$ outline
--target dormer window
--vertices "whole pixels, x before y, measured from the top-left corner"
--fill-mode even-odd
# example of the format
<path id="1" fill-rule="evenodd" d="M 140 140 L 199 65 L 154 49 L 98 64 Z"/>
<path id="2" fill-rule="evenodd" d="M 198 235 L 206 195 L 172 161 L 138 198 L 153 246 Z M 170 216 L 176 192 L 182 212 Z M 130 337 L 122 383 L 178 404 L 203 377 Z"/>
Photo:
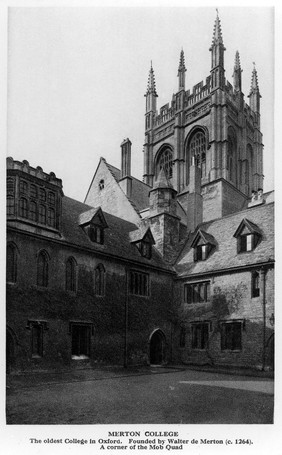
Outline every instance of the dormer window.
<path id="1" fill-rule="evenodd" d="M 95 225 L 90 225 L 89 228 L 89 237 L 91 241 L 96 243 L 103 244 L 104 242 L 104 230 L 101 226 Z"/>
<path id="2" fill-rule="evenodd" d="M 236 231 L 234 236 L 237 240 L 237 252 L 240 253 L 253 251 L 256 247 L 260 239 L 262 234 L 258 226 L 246 219 L 243 219 Z"/>
<path id="3" fill-rule="evenodd" d="M 88 211 L 81 214 L 79 218 L 79 224 L 92 242 L 99 244 L 104 244 L 104 231 L 108 226 L 105 219 L 104 215 L 100 207 L 97 209 L 93 208 Z"/>
<path id="4" fill-rule="evenodd" d="M 257 237 L 253 234 L 246 234 L 238 237 L 238 252 L 246 252 L 251 251 L 255 248 L 257 241 Z"/>
<path id="5" fill-rule="evenodd" d="M 212 251 L 216 245 L 216 242 L 213 236 L 199 229 L 191 245 L 191 246 L 194 250 L 194 261 L 203 261 L 207 259 Z"/>
<path id="6" fill-rule="evenodd" d="M 143 240 L 137 244 L 137 246 L 140 252 L 142 257 L 144 257 L 148 259 L 151 259 L 152 253 L 152 245 L 150 242 L 146 241 Z"/>
<path id="7" fill-rule="evenodd" d="M 198 261 L 203 261 L 207 259 L 210 246 L 208 245 L 210 244 L 206 244 L 202 245 L 198 245 L 195 249 L 195 260 Z"/>
<path id="8" fill-rule="evenodd" d="M 147 259 L 151 259 L 152 255 L 152 245 L 156 243 L 155 242 L 151 232 L 150 228 L 149 228 L 145 226 L 141 226 L 140 228 L 134 231 L 130 232 L 129 237 L 130 235 L 130 242 L 136 245 L 142 257 L 143 257 Z"/>

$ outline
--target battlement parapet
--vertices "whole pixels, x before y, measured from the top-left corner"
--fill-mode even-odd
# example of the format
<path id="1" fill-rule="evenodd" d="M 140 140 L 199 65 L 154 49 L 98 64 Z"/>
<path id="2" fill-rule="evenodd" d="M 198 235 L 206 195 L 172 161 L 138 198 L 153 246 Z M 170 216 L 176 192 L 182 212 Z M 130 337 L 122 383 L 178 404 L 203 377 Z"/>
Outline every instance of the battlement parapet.
<path id="1" fill-rule="evenodd" d="M 39 165 L 36 169 L 30 166 L 28 161 L 27 160 L 23 160 L 22 162 L 14 160 L 12 157 L 8 157 L 6 161 L 7 161 L 7 170 L 15 170 L 20 171 L 42 180 L 50 183 L 62 189 L 62 180 L 56 177 L 55 173 L 53 172 L 48 173 L 50 174 L 45 173 Z"/>

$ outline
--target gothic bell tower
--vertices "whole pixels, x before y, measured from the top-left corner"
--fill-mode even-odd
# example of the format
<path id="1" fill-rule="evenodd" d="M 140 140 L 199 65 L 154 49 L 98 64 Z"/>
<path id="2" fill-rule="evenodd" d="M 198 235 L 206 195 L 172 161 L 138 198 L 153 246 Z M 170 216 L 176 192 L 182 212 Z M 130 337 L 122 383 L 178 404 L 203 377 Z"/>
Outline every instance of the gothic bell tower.
<path id="1" fill-rule="evenodd" d="M 144 181 L 153 188 L 163 168 L 169 183 L 177 193 L 177 198 L 187 212 L 191 198 L 189 194 L 194 193 L 193 182 L 190 170 L 191 166 L 197 166 L 200 170 L 200 188 L 203 211 L 203 221 L 223 216 L 242 209 L 252 192 L 262 188 L 263 180 L 262 154 L 263 150 L 262 137 L 260 129 L 260 94 L 256 67 L 253 71 L 248 105 L 246 102 L 243 91 L 241 75 L 242 71 L 239 52 L 236 50 L 232 79 L 233 84 L 226 80 L 224 60 L 226 49 L 224 44 L 220 18 L 217 12 L 213 29 L 212 42 L 209 48 L 211 59 L 210 75 L 190 89 L 185 88 L 189 80 L 189 65 L 185 64 L 184 49 L 181 50 L 177 76 L 178 80 L 178 91 L 172 95 L 171 102 L 157 109 L 157 96 L 154 72 L 151 65 L 146 95 L 144 162 Z"/>

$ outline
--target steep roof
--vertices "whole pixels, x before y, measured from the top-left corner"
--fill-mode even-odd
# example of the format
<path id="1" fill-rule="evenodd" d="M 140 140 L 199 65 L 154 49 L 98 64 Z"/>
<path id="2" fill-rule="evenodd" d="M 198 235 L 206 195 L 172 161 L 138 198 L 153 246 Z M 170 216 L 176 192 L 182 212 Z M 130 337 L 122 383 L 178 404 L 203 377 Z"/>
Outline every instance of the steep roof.
<path id="1" fill-rule="evenodd" d="M 150 186 L 134 177 L 130 177 L 132 178 L 132 193 L 131 198 L 128 198 L 131 203 L 135 209 L 139 212 L 149 208 L 149 192 L 153 189 Z M 121 171 L 117 168 L 110 164 L 104 159 L 105 163 L 117 182 L 119 181 L 121 175 Z M 177 214 L 180 218 L 182 223 L 187 224 L 186 218 L 187 216 L 185 211 L 182 206 L 178 200 L 177 207 Z"/>
<path id="2" fill-rule="evenodd" d="M 192 246 L 195 236 L 198 232 L 190 234 L 175 264 L 175 269 L 179 277 L 190 275 L 213 272 L 236 267 L 242 267 L 274 260 L 274 203 L 269 203 L 247 209 L 225 217 L 201 224 L 199 228 L 208 234 L 213 236 L 217 243 L 217 247 L 213 250 L 208 258 L 203 261 L 194 262 Z M 234 234 L 244 218 L 254 225 L 259 227 L 261 234 L 261 240 L 253 251 L 237 254 L 237 240 L 234 236 Z"/>
<path id="3" fill-rule="evenodd" d="M 173 269 L 165 263 L 159 253 L 153 248 L 151 259 L 147 259 L 141 256 L 140 253 L 134 244 L 130 243 L 129 233 L 137 229 L 136 225 L 107 213 L 103 212 L 108 228 L 106 231 L 103 245 L 92 242 L 79 224 L 81 218 L 81 214 L 88 213 L 96 213 L 94 208 L 65 196 L 62 200 L 62 239 L 81 248 L 86 248 L 98 253 L 99 252 L 118 257 L 122 259 L 131 260 L 146 265 L 172 271 Z"/>
<path id="4" fill-rule="evenodd" d="M 141 181 L 136 178 L 131 176 L 132 180 L 132 193 L 131 198 L 128 198 L 133 204 L 139 212 L 149 207 L 149 192 L 151 188 L 150 186 Z M 107 166 L 110 171 L 118 183 L 121 177 L 121 170 L 106 162 L 105 160 Z"/>

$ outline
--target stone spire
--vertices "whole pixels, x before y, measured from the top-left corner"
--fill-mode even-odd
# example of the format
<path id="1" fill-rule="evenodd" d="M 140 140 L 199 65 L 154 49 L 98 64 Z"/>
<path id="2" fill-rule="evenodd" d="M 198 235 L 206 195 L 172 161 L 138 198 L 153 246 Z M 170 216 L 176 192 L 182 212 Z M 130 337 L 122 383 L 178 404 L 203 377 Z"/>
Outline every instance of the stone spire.
<path id="1" fill-rule="evenodd" d="M 215 21 L 212 42 L 210 49 L 211 53 L 211 88 L 214 89 L 220 88 L 223 89 L 225 84 L 224 75 L 224 54 L 225 48 L 223 42 L 220 19 L 219 18 L 217 9 L 217 16 Z"/>
<path id="2" fill-rule="evenodd" d="M 210 50 L 212 50 L 212 48 L 213 46 L 222 45 L 224 48 L 222 34 L 221 25 L 218 13 L 218 9 L 217 11 L 217 15 L 214 26 L 214 29 L 212 42 Z M 225 51 L 225 48 L 224 49 Z"/>
<path id="3" fill-rule="evenodd" d="M 259 113 L 260 111 L 260 100 L 261 96 L 260 94 L 258 82 L 257 71 L 255 65 L 255 63 L 253 63 L 254 67 L 253 68 L 252 75 L 250 92 L 248 96 L 250 99 L 250 106 L 253 111 Z"/>
<path id="4" fill-rule="evenodd" d="M 154 71 L 152 65 L 152 60 L 151 63 L 151 67 L 149 73 L 147 89 L 145 96 L 147 96 L 150 94 L 152 94 L 157 97 L 158 96 L 156 91 L 156 87 Z"/>
<path id="5" fill-rule="evenodd" d="M 242 90 L 241 74 L 242 72 L 240 61 L 240 58 L 238 50 L 237 50 L 235 55 L 235 59 L 233 77 L 233 82 L 234 90 L 237 91 L 237 92 Z"/>
<path id="6" fill-rule="evenodd" d="M 179 91 L 183 89 L 185 90 L 185 72 L 187 71 L 185 65 L 185 61 L 184 52 L 182 48 L 180 55 L 180 59 L 178 71 L 179 83 Z"/>

